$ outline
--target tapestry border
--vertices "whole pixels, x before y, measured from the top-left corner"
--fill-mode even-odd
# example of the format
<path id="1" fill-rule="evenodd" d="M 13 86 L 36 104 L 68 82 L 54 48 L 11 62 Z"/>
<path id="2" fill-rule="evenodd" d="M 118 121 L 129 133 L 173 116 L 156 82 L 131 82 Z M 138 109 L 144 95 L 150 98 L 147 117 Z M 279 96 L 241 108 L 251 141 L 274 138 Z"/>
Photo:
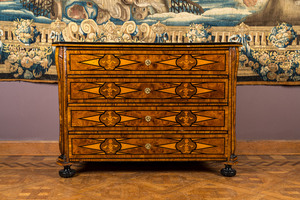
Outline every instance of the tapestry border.
<path id="1" fill-rule="evenodd" d="M 125 42 L 167 43 L 174 43 L 213 42 L 239 42 L 243 44 L 241 51 L 239 71 L 242 71 L 241 76 L 238 74 L 238 85 L 300 85 L 300 68 L 298 59 L 294 58 L 293 66 L 286 66 L 288 57 L 296 54 L 300 54 L 300 35 L 295 35 L 296 32 L 300 33 L 300 26 L 295 26 L 291 27 L 286 24 L 279 26 L 249 26 L 243 23 L 234 27 L 223 26 L 215 27 L 209 27 L 200 24 L 196 24 L 189 26 L 169 26 L 159 23 L 152 25 L 137 25 L 134 21 L 130 21 L 121 26 L 110 22 L 102 25 L 98 25 L 93 21 L 89 20 L 83 21 L 80 25 L 73 23 L 66 24 L 58 19 L 50 24 L 28 22 L 29 26 L 34 27 L 34 30 L 40 31 L 35 43 L 26 45 L 13 36 L 14 30 L 13 22 L 4 22 L 0 25 L 0 29 L 3 33 L 0 36 L 1 41 L 9 54 L 10 46 L 13 50 L 14 44 L 23 48 L 31 48 L 44 47 L 51 48 L 51 43 L 63 40 L 69 42 L 114 42 L 118 41 Z M 293 30 L 293 40 L 289 41 L 289 44 L 283 48 L 279 48 L 267 38 L 273 33 L 272 30 L 282 28 L 282 26 Z M 6 81 L 20 81 L 29 82 L 56 83 L 58 80 L 53 80 L 25 79 L 25 72 L 22 78 L 11 79 L 7 76 L 0 80 L 1 82 Z M 13 71 L 13 75 L 18 76 L 19 71 L 13 66 L 17 65 L 13 63 L 11 65 L 0 70 L 2 72 L 9 70 Z M 51 66 L 43 65 L 43 72 L 36 73 L 39 77 L 43 73 L 42 78 L 48 73 L 47 71 Z M 84 33 L 80 32 L 82 25 L 90 27 L 92 31 Z M 288 71 L 293 71 L 294 75 L 294 81 L 288 81 Z M 192 37 L 193 32 L 199 33 L 205 33 L 203 39 L 199 34 Z M 22 66 L 21 71 L 28 71 L 27 67 Z M 52 60 L 51 56 L 43 58 L 45 60 Z M 124 41 L 125 35 L 128 36 L 129 41 Z M 145 30 L 140 33 L 135 33 L 136 30 Z M 272 55 L 267 55 L 263 52 L 272 52 Z M 252 53 L 257 57 L 252 57 L 247 54 Z M 285 56 L 285 60 L 279 62 L 278 59 L 282 59 Z M 10 58 L 9 62 L 17 62 Z M 31 76 L 32 77 L 33 72 L 28 72 Z M 29 54 L 31 50 L 25 50 Z M 285 52 L 293 52 L 286 55 Z M 100 36 L 95 33 L 101 32 Z M 55 76 L 52 71 L 50 74 Z M 248 78 L 244 81 L 239 79 L 243 79 Z M 253 76 L 258 72 L 257 76 Z M 257 70 L 254 73 L 253 69 Z"/>

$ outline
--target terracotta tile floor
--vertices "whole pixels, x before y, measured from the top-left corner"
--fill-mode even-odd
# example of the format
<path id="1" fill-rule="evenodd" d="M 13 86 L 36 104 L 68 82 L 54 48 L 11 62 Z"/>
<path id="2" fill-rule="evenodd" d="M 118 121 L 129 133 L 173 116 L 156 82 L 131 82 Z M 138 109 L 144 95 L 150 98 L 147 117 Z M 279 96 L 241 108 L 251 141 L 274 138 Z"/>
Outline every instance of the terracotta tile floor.
<path id="1" fill-rule="evenodd" d="M 69 179 L 59 178 L 58 171 L 62 167 L 55 165 L 56 157 L 48 156 L 0 156 L 0 200 L 32 199 L 36 199 L 93 200 L 179 200 L 230 200 L 234 199 L 241 200 L 300 200 L 300 156 L 269 156 L 239 156 L 239 164 L 234 167 L 237 171 L 237 176 L 230 178 L 220 175 L 219 170 L 224 166 L 220 163 L 214 162 L 193 162 L 137 163 L 84 163 L 75 165 L 72 167 L 78 171 L 75 177 Z"/>

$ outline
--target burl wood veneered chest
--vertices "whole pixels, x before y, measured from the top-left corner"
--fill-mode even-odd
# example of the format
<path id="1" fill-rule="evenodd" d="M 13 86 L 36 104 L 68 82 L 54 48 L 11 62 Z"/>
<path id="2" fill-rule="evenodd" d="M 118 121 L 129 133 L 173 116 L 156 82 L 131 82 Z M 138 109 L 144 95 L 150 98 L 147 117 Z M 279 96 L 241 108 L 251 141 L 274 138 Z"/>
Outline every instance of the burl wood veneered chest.
<path id="1" fill-rule="evenodd" d="M 59 172 L 61 177 L 71 177 L 76 172 L 70 167 L 73 162 L 86 161 L 205 161 L 212 160 L 225 162 L 225 167 L 220 172 L 225 176 L 234 176 L 236 172 L 231 166 L 236 163 L 235 148 L 235 111 L 236 77 L 238 61 L 238 43 L 183 44 L 126 44 L 114 43 L 55 43 L 56 49 L 56 62 L 59 82 L 60 132 L 60 148 L 61 154 L 57 162 L 65 168 Z"/>

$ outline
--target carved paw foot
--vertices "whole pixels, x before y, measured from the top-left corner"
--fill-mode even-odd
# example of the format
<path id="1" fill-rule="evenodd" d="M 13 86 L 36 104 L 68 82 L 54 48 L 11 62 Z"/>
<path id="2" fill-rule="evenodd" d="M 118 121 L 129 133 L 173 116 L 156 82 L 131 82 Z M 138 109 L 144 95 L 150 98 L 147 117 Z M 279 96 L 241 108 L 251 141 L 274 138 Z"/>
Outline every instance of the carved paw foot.
<path id="1" fill-rule="evenodd" d="M 236 175 L 236 170 L 231 167 L 233 166 L 229 165 L 225 165 L 225 168 L 221 169 L 221 174 L 226 177 L 232 177 Z"/>
<path id="2" fill-rule="evenodd" d="M 75 170 L 70 168 L 70 166 L 64 166 L 64 169 L 59 171 L 59 175 L 64 178 L 69 178 L 73 176 L 74 176 L 76 171 Z"/>

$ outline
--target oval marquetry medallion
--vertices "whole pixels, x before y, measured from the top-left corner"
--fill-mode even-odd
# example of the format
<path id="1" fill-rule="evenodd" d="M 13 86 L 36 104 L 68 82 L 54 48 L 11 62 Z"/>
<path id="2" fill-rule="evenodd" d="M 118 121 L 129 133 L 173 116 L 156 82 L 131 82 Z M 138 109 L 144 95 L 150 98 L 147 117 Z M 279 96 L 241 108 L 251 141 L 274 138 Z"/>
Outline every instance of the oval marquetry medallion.
<path id="1" fill-rule="evenodd" d="M 182 55 L 181 57 L 177 59 L 176 64 L 183 70 L 190 70 L 197 65 L 197 60 L 193 57 L 190 55 Z"/>
<path id="2" fill-rule="evenodd" d="M 176 95 L 177 94 L 182 98 L 190 98 L 197 93 L 197 88 L 195 87 L 190 83 L 180 83 L 182 84 L 178 86 L 175 91 L 176 91 Z"/>
<path id="3" fill-rule="evenodd" d="M 106 69 L 104 70 L 114 70 L 118 65 L 119 67 L 120 61 L 117 57 L 116 57 L 113 55 L 108 55 L 110 54 L 106 55 L 99 59 L 99 65 L 104 68 Z"/>
<path id="4" fill-rule="evenodd" d="M 187 139 L 182 139 L 181 141 L 176 144 L 176 148 L 182 153 L 185 154 L 189 154 L 194 150 L 196 149 L 197 145 L 197 144 L 190 139 L 189 139 L 185 138 Z"/>
<path id="5" fill-rule="evenodd" d="M 121 118 L 120 116 L 113 111 L 106 111 L 105 113 L 101 115 L 99 119 L 100 119 L 101 122 L 107 126 L 114 126 L 118 123 L 120 122 Z"/>
<path id="6" fill-rule="evenodd" d="M 100 145 L 101 150 L 102 150 L 107 154 L 117 154 L 115 153 L 121 149 L 121 144 L 115 139 L 107 139 L 102 143 Z"/>
<path id="7" fill-rule="evenodd" d="M 121 89 L 114 83 L 105 83 L 101 88 L 100 86 L 99 93 L 102 95 L 106 98 L 108 99 L 112 99 L 116 97 L 119 93 L 120 95 Z"/>
<path id="8" fill-rule="evenodd" d="M 183 126 L 190 126 L 194 123 L 196 122 L 197 118 L 195 114 L 194 114 L 190 111 L 181 111 L 176 117 L 176 121 Z"/>

